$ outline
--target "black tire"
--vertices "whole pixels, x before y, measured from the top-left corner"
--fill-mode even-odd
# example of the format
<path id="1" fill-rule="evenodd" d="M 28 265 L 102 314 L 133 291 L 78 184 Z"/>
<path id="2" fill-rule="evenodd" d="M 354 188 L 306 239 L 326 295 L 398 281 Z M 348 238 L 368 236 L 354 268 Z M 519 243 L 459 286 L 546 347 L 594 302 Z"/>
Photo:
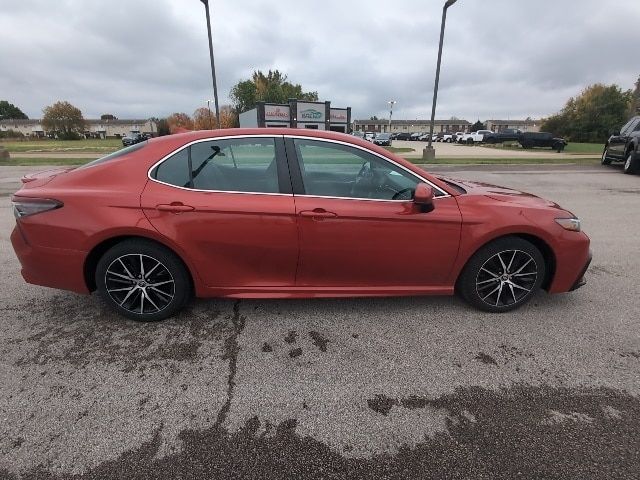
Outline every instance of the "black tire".
<path id="1" fill-rule="evenodd" d="M 130 239 L 115 245 L 104 254 L 97 264 L 95 278 L 98 293 L 106 304 L 116 312 L 132 320 L 147 322 L 159 321 L 175 315 L 190 300 L 192 290 L 190 276 L 182 262 L 172 251 L 154 242 L 142 239 Z"/>
<path id="2" fill-rule="evenodd" d="M 633 152 L 635 151 L 631 150 L 627 153 L 625 163 L 623 169 L 624 173 L 629 174 L 637 174 L 640 169 L 639 160 L 637 155 Z"/>
<path id="3" fill-rule="evenodd" d="M 545 277 L 546 267 L 544 259 L 541 253 L 532 243 L 518 237 L 510 236 L 498 239 L 480 248 L 468 261 L 457 282 L 457 289 L 463 299 L 473 306 L 481 310 L 491 312 L 506 312 L 520 307 L 530 300 L 539 289 Z M 506 271 L 502 269 L 502 263 L 507 267 Z"/>
<path id="4" fill-rule="evenodd" d="M 468 138 L 466 141 L 467 144 L 473 144 L 474 142 L 475 141 L 471 138 Z"/>
<path id="5" fill-rule="evenodd" d="M 608 157 L 608 147 L 605 147 L 601 158 L 601 165 L 610 165 L 612 162 L 611 158 Z"/>

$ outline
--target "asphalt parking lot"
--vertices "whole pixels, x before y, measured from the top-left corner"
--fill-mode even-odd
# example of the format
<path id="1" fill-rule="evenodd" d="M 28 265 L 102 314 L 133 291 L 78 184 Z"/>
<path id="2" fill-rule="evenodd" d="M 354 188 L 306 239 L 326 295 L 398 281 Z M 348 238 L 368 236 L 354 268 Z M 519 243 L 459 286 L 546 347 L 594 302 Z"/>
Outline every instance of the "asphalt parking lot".
<path id="1" fill-rule="evenodd" d="M 571 294 L 551 296 L 542 293 L 521 310 L 496 316 L 473 310 L 456 298 L 423 298 L 262 301 L 199 300 L 177 318 L 156 324 L 136 324 L 113 315 L 94 298 L 24 284 L 8 238 L 14 223 L 8 199 L 25 167 L 0 167 L 0 478 L 474 478 L 618 478 L 638 478 L 640 467 L 640 222 L 640 176 L 624 176 L 619 169 L 596 166 L 526 166 L 436 167 L 435 172 L 519 188 L 554 200 L 583 218 L 583 228 L 591 236 L 594 255 L 586 286 Z"/>

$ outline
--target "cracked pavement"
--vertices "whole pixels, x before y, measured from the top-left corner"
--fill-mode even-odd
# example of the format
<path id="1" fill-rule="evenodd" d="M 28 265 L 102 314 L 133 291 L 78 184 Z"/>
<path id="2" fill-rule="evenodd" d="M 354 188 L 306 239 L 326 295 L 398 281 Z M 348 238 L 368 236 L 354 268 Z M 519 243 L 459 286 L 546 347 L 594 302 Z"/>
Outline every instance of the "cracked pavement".
<path id="1" fill-rule="evenodd" d="M 98 299 L 24 284 L 8 238 L 14 223 L 7 193 L 16 188 L 14 180 L 28 168 L 0 167 L 0 385 L 0 478 L 58 479 L 63 478 L 488 478 L 637 478 L 640 467 L 640 312 L 638 272 L 640 267 L 640 225 L 634 220 L 640 205 L 640 177 L 625 176 L 616 168 L 566 166 L 474 167 L 434 167 L 435 172 L 519 188 L 552 199 L 581 216 L 595 255 L 586 286 L 571 294 L 551 296 L 542 293 L 520 311 L 497 315 L 474 311 L 457 298 L 434 297 L 316 300 L 197 300 L 176 318 L 157 324 L 136 324 L 113 315 Z"/>

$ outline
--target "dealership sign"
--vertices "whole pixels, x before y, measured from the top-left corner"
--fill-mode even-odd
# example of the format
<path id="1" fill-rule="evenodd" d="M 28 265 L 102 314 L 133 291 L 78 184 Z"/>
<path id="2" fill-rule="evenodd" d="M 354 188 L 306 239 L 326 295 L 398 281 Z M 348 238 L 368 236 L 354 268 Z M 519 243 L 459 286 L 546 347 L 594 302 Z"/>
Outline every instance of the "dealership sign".
<path id="1" fill-rule="evenodd" d="M 289 122 L 290 118 L 290 110 L 288 106 L 274 105 L 264 105 L 265 113 L 265 120 L 272 121 L 284 121 Z"/>
<path id="2" fill-rule="evenodd" d="M 304 122 L 323 123 L 325 120 L 325 105 L 320 103 L 313 103 L 297 102 L 297 122 Z"/>
<path id="3" fill-rule="evenodd" d="M 348 123 L 347 109 L 331 109 L 330 112 L 330 119 L 332 123 Z"/>

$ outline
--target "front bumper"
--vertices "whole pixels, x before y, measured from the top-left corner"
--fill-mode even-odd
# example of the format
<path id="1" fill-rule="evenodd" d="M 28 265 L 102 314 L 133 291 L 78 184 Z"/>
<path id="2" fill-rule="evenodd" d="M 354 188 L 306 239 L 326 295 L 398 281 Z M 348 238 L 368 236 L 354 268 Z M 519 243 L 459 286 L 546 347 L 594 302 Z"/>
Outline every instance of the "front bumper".
<path id="1" fill-rule="evenodd" d="M 576 281 L 570 289 L 569 291 L 573 291 L 585 285 L 586 283 L 585 274 L 589 267 L 592 260 L 592 253 L 593 252 L 589 251 L 589 256 L 587 261 L 585 265 L 581 271 Z"/>
<path id="2" fill-rule="evenodd" d="M 32 284 L 72 291 L 85 294 L 90 293 L 84 278 L 84 265 L 86 253 L 81 251 L 35 246 L 30 244 L 17 224 L 11 235 L 11 241 L 16 255 L 22 266 L 21 273 L 25 281 Z"/>

